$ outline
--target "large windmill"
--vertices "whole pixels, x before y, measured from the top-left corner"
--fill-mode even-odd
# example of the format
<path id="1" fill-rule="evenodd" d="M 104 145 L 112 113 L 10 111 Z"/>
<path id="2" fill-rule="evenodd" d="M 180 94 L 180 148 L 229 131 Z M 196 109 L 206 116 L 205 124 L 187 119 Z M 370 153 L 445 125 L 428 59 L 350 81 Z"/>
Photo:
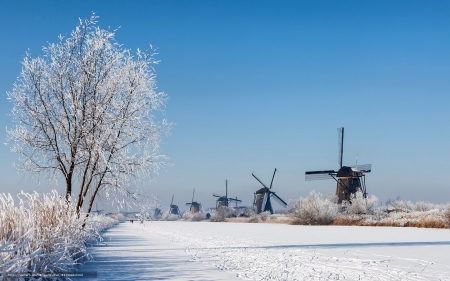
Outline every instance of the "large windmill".
<path id="1" fill-rule="evenodd" d="M 338 129 L 339 153 L 339 163 L 340 167 L 338 171 L 333 170 L 311 171 L 305 172 L 305 180 L 316 180 L 333 179 L 337 181 L 336 193 L 339 203 L 342 203 L 343 200 L 350 200 L 350 195 L 357 192 L 359 190 L 361 190 L 365 199 L 367 196 L 367 191 L 365 181 L 365 173 L 371 172 L 371 164 L 358 165 L 354 166 L 342 166 L 343 153 L 344 127 Z"/>
<path id="2" fill-rule="evenodd" d="M 263 212 L 268 211 L 272 214 L 274 213 L 271 201 L 271 198 L 275 199 L 280 205 L 286 208 L 287 203 L 278 196 L 272 191 L 272 187 L 276 173 L 277 173 L 276 167 L 273 174 L 272 180 L 268 188 L 253 172 L 252 175 L 257 181 L 263 185 L 263 188 L 257 190 L 254 194 L 254 200 L 253 205 L 257 214 Z"/>
<path id="3" fill-rule="evenodd" d="M 195 189 L 193 190 L 193 194 L 192 198 L 191 203 L 186 203 L 187 206 L 190 205 L 190 211 L 192 214 L 196 213 L 200 211 L 201 205 L 200 203 L 194 201 L 194 199 Z"/>
<path id="4" fill-rule="evenodd" d="M 221 196 L 216 194 L 213 194 L 214 197 L 218 197 L 218 199 L 216 201 L 216 209 L 217 209 L 222 206 L 228 207 L 229 203 L 233 201 L 236 203 L 236 208 L 238 202 L 242 202 L 242 201 L 237 199 L 237 197 L 235 198 L 230 198 L 229 199 L 227 189 L 228 191 L 227 183 L 227 179 L 226 182 L 226 192 L 225 196 Z"/>
<path id="5" fill-rule="evenodd" d="M 174 194 L 173 194 L 169 209 L 169 214 L 171 214 L 176 215 L 181 217 L 180 210 L 179 212 L 179 208 L 178 206 L 173 204 Z"/>

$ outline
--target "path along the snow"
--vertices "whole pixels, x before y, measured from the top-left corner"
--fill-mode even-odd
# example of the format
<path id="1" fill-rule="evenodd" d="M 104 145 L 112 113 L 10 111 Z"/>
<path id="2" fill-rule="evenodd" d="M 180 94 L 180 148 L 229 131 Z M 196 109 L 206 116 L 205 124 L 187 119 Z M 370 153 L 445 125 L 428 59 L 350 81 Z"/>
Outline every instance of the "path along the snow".
<path id="1" fill-rule="evenodd" d="M 120 224 L 105 233 L 105 244 L 93 248 L 92 252 L 95 261 L 82 266 L 82 271 L 98 271 L 98 280 L 299 280 L 450 280 L 450 229 L 390 228 L 386 227 L 312 226 L 296 226 L 276 224 L 217 223 L 205 222 L 148 222 L 144 224 Z"/>
<path id="2" fill-rule="evenodd" d="M 221 271 L 214 267 L 194 262 L 190 254 L 185 251 L 184 247 L 171 243 L 157 234 L 148 233 L 149 225 L 147 224 L 142 225 L 138 222 L 128 223 L 122 223 L 106 231 L 103 236 L 104 240 L 103 242 L 91 248 L 91 253 L 95 261 L 89 262 L 82 267 L 79 271 L 86 272 L 97 272 L 97 278 L 93 279 L 75 279 L 73 280 L 94 281 L 127 280 L 231 280 L 238 280 L 235 273 Z"/>

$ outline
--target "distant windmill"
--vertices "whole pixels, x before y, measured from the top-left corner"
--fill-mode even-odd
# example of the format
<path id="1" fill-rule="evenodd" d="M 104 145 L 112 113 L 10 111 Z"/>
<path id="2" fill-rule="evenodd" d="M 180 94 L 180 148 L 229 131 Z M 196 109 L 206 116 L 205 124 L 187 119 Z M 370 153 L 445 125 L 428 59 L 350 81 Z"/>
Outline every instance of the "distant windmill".
<path id="1" fill-rule="evenodd" d="M 174 194 L 173 194 L 171 202 L 169 206 L 170 206 L 169 213 L 170 214 L 176 215 L 181 217 L 180 210 L 179 212 L 179 208 L 178 206 L 173 204 Z"/>
<path id="2" fill-rule="evenodd" d="M 153 216 L 153 219 L 158 220 L 161 218 L 162 214 L 161 209 L 157 207 L 157 203 L 156 202 Z"/>
<path id="3" fill-rule="evenodd" d="M 253 172 L 252 175 L 257 181 L 263 185 L 263 188 L 262 188 L 258 190 L 254 193 L 254 201 L 253 205 L 257 214 L 261 213 L 262 212 L 268 211 L 272 214 L 274 213 L 271 201 L 272 196 L 275 201 L 276 201 L 282 206 L 286 208 L 287 204 L 287 203 L 278 196 L 276 195 L 274 191 L 271 190 L 277 170 L 276 168 L 275 168 L 270 187 L 267 187 Z"/>
<path id="4" fill-rule="evenodd" d="M 358 165 L 354 166 L 342 166 L 343 153 L 344 127 L 338 129 L 339 153 L 339 161 L 340 169 L 337 171 L 333 170 L 311 171 L 305 172 L 305 177 L 306 181 L 313 180 L 335 179 L 337 183 L 336 192 L 339 204 L 344 200 L 350 200 L 350 195 L 357 192 L 359 190 L 361 190 L 365 199 L 367 196 L 367 191 L 365 181 L 365 173 L 371 172 L 371 164 Z"/>
<path id="5" fill-rule="evenodd" d="M 195 189 L 193 190 L 193 194 L 192 198 L 191 203 L 186 203 L 186 205 L 190 205 L 190 212 L 193 214 L 199 212 L 201 207 L 201 204 L 197 202 L 194 202 L 194 199 Z"/>
<path id="6" fill-rule="evenodd" d="M 230 202 L 235 201 L 237 208 L 237 203 L 242 201 L 237 199 L 237 197 L 235 198 L 230 198 L 226 195 L 228 195 L 227 189 L 228 191 L 227 184 L 227 179 L 226 182 L 226 194 L 225 196 L 221 196 L 219 195 L 213 194 L 214 197 L 218 197 L 218 199 L 216 201 L 216 209 L 217 209 L 222 206 L 228 207 Z"/>

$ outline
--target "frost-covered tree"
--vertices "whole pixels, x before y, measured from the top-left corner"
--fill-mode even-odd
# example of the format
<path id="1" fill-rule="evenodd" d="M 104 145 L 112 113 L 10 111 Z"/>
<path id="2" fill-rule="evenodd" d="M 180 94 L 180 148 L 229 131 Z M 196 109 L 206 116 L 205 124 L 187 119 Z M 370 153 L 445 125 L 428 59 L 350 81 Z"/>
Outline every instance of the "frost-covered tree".
<path id="1" fill-rule="evenodd" d="M 16 166 L 20 171 L 42 173 L 54 181 L 62 179 L 66 187 L 65 195 L 68 201 L 71 196 L 75 196 L 78 212 L 87 205 L 87 216 L 91 210 L 95 198 L 101 193 L 106 199 L 136 198 L 136 179 L 145 174 L 152 174 L 163 164 L 160 152 L 160 141 L 162 132 L 169 132 L 170 124 L 165 120 L 157 121 L 155 112 L 161 113 L 168 98 L 164 93 L 156 93 L 155 74 L 153 66 L 157 62 L 154 57 L 155 53 L 151 47 L 149 53 L 138 50 L 134 55 L 115 41 L 115 31 L 104 30 L 96 26 L 96 16 L 92 15 L 88 20 L 80 20 L 79 25 L 66 37 L 60 35 L 58 43 L 52 43 L 43 48 L 43 56 L 33 58 L 28 52 L 22 63 L 22 70 L 7 98 L 13 103 L 12 116 L 16 125 L 7 131 L 11 150 L 20 154 L 20 158 Z"/>

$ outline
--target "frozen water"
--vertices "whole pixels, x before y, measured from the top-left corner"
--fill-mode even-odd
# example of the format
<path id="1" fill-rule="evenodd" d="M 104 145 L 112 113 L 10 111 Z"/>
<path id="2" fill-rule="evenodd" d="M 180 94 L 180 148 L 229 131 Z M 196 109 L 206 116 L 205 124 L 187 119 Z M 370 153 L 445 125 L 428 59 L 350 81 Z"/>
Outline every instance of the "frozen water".
<path id="1" fill-rule="evenodd" d="M 330 226 L 296 226 L 280 224 L 217 223 L 203 222 L 179 222 L 149 222 L 143 225 L 121 224 L 107 232 L 106 245 L 95 247 L 92 251 L 95 261 L 83 267 L 83 271 L 95 270 L 99 272 L 99 280 L 152 280 L 156 279 L 177 280 L 230 280 L 234 279 L 255 280 L 441 280 L 450 280 L 450 229 L 432 229 L 376 227 Z"/>

